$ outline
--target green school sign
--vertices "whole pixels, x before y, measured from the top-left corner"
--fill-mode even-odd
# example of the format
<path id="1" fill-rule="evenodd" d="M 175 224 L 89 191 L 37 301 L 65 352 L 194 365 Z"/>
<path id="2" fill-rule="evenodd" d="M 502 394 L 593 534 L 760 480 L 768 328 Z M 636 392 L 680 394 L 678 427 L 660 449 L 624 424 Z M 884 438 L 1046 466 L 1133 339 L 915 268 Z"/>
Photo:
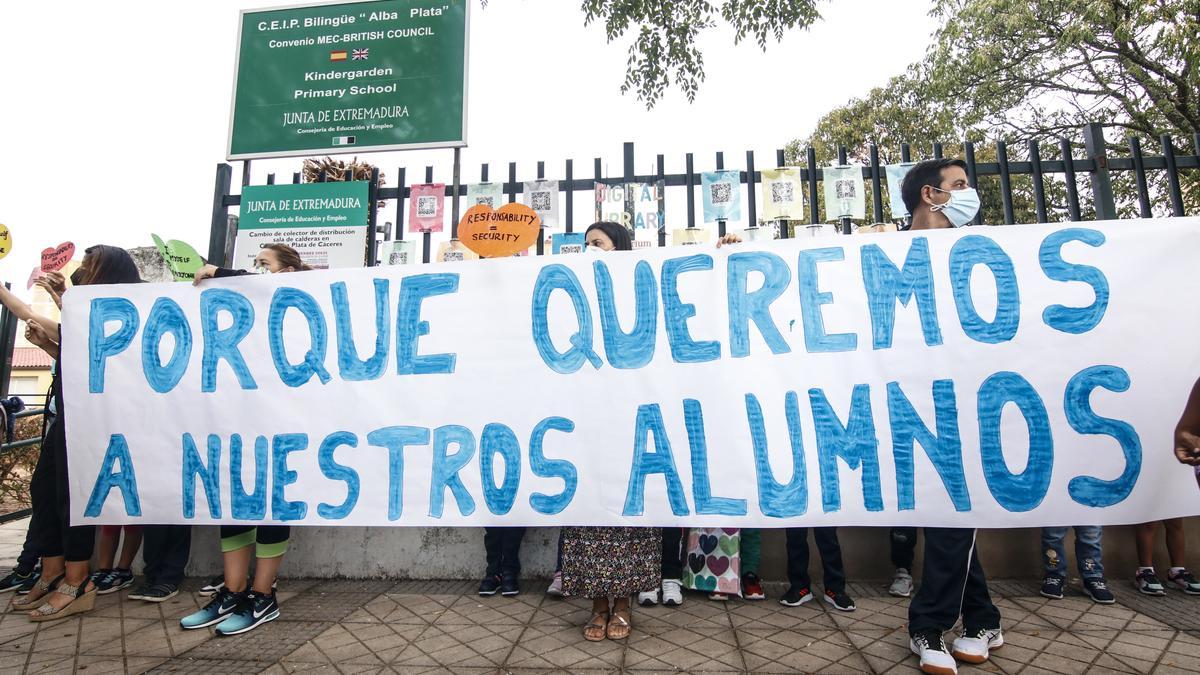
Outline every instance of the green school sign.
<path id="1" fill-rule="evenodd" d="M 466 146 L 466 91 L 469 0 L 380 0 L 245 11 L 241 13 L 227 158 L 231 160 L 330 153 Z"/>

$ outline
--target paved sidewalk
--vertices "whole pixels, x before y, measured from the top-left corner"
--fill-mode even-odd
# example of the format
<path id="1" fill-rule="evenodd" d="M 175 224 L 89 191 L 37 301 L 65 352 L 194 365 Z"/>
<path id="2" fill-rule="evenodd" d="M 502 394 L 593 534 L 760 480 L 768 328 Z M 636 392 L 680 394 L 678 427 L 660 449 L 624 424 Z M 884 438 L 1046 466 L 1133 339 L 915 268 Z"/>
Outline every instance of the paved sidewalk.
<path id="1" fill-rule="evenodd" d="M 315 672 L 330 673 L 671 673 L 915 672 L 915 659 L 909 655 L 905 627 L 906 601 L 887 597 L 881 586 L 854 584 L 850 590 L 858 600 L 857 612 L 843 615 L 816 601 L 800 608 L 784 608 L 774 601 L 718 603 L 690 594 L 681 608 L 636 609 L 634 633 L 628 643 L 582 641 L 578 627 L 587 619 L 587 601 L 545 598 L 542 582 L 529 582 L 517 598 L 477 598 L 471 582 L 281 580 L 282 618 L 246 635 L 216 639 L 209 630 L 183 632 L 176 622 L 203 601 L 190 591 L 159 605 L 123 599 L 123 593 L 100 597 L 96 611 L 55 624 L 32 625 L 23 615 L 5 614 L 0 620 L 0 673 L 269 673 Z M 960 672 L 1025 673 L 1200 673 L 1200 599 L 1174 593 L 1156 602 L 1119 589 L 1121 604 L 1100 608 L 1081 596 L 1051 602 L 1034 595 L 1032 583 L 997 582 L 995 586 L 1004 617 L 1006 645 L 980 669 L 964 668 Z M 783 587 L 771 583 L 767 592 L 777 598 Z M 185 587 L 194 590 L 200 581 L 191 579 Z"/>
<path id="2" fill-rule="evenodd" d="M 713 602 L 698 594 L 688 594 L 682 608 L 635 608 L 633 635 L 625 642 L 587 643 L 579 632 L 589 613 L 588 601 L 544 597 L 545 582 L 528 581 L 517 598 L 479 598 L 470 581 L 302 580 L 284 578 L 279 583 L 281 618 L 246 635 L 217 639 L 210 630 L 183 632 L 177 620 L 196 609 L 206 600 L 194 595 L 202 580 L 189 579 L 178 596 L 160 605 L 124 599 L 125 592 L 100 597 L 93 613 L 50 624 L 31 624 L 23 614 L 0 614 L 0 673 L 238 673 L 450 673 L 467 675 L 577 673 L 914 673 L 917 661 L 908 652 L 906 628 L 907 600 L 888 597 L 882 584 L 850 584 L 859 610 L 845 615 L 818 601 L 794 609 L 777 604 L 783 584 L 767 584 L 767 602 Z M 1200 599 L 1170 590 L 1165 598 L 1141 597 L 1124 579 L 1113 579 L 1119 604 L 1099 607 L 1083 597 L 1076 584 L 1066 599 L 1052 602 L 1037 595 L 1037 582 L 996 581 L 991 589 L 1003 613 L 1006 645 L 982 668 L 961 668 L 961 673 L 1200 673 Z M 11 565 L 23 539 L 24 523 L 0 525 L 0 568 Z"/>

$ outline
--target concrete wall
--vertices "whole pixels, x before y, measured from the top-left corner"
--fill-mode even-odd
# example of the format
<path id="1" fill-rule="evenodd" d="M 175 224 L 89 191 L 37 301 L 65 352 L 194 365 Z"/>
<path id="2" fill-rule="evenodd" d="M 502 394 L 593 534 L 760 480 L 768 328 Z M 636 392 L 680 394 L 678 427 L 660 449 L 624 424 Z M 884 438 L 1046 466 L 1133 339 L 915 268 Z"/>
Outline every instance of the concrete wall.
<path id="1" fill-rule="evenodd" d="M 478 578 L 484 571 L 482 528 L 373 528 L 293 527 L 292 545 L 282 571 L 285 576 L 441 579 Z M 1040 536 L 1037 529 L 981 530 L 978 543 L 988 575 L 997 578 L 1040 578 Z M 839 531 L 847 573 L 851 580 L 880 580 L 891 577 L 887 529 L 877 528 L 844 528 Z M 1131 579 L 1137 564 L 1132 528 L 1122 526 L 1105 528 L 1104 563 L 1113 582 Z M 554 568 L 557 534 L 556 528 L 532 528 L 527 531 L 522 550 L 524 577 L 549 577 Z M 189 574 L 210 575 L 221 569 L 216 527 L 196 527 Z M 764 530 L 762 576 L 769 581 L 785 579 L 785 561 L 782 530 Z M 1200 571 L 1200 517 L 1186 520 L 1187 536 L 1191 544 L 1187 565 Z M 1168 564 L 1161 529 L 1156 539 L 1156 563 L 1161 571 Z M 814 550 L 811 562 L 815 577 L 819 579 L 819 557 Z M 1068 560 L 1074 565 L 1073 543 L 1068 539 Z M 918 546 L 918 569 L 922 546 Z"/>

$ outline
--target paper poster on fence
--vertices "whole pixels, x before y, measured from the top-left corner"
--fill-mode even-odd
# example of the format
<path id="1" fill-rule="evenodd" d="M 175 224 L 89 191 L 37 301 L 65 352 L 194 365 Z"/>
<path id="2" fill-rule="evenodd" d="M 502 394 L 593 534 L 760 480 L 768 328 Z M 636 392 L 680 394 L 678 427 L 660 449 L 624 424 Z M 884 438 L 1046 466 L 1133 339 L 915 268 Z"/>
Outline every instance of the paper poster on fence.
<path id="1" fill-rule="evenodd" d="M 405 265 L 416 264 L 420 262 L 419 255 L 416 250 L 416 242 L 411 240 L 398 240 L 383 243 L 381 261 L 385 265 Z"/>
<path id="2" fill-rule="evenodd" d="M 249 186 L 243 188 L 231 267 L 239 269 L 252 269 L 255 258 L 266 244 L 277 243 L 285 244 L 295 249 L 305 263 L 318 269 L 360 267 L 364 265 L 369 212 L 368 183 L 364 181 L 335 182 Z"/>
<path id="3" fill-rule="evenodd" d="M 830 221 L 845 217 L 857 220 L 865 220 L 865 194 L 862 168 L 858 166 L 847 166 L 843 167 L 824 167 L 823 178 L 825 202 L 825 220 Z"/>
<path id="4" fill-rule="evenodd" d="M 891 218 L 897 220 L 905 218 L 909 213 L 903 199 L 901 189 L 904 178 L 915 163 L 910 162 L 884 166 L 888 191 Z M 878 220 L 882 220 L 881 216 Z"/>
<path id="5" fill-rule="evenodd" d="M 586 233 L 573 233 L 557 232 L 552 234 L 551 243 L 551 250 L 553 254 L 583 253 L 585 249 L 585 237 Z"/>
<path id="6" fill-rule="evenodd" d="M 628 206 L 626 185 L 619 183 L 610 184 L 597 181 L 594 190 L 596 220 L 614 222 L 622 225 L 629 229 L 633 228 L 631 211 Z"/>
<path id="7" fill-rule="evenodd" d="M 559 182 L 555 180 L 542 180 L 524 182 L 522 198 L 525 205 L 530 207 L 541 219 L 542 227 L 546 229 L 557 229 L 559 225 Z"/>
<path id="8" fill-rule="evenodd" d="M 435 262 L 460 262 L 470 260 L 480 260 L 479 255 L 465 246 L 461 241 L 455 240 L 445 241 L 440 243 L 435 258 Z"/>
<path id="9" fill-rule="evenodd" d="M 713 231 L 705 228 L 680 228 L 672 231 L 671 244 L 674 246 L 682 246 L 706 244 L 710 244 L 713 240 Z"/>
<path id="10" fill-rule="evenodd" d="M 633 221 L 633 227 L 634 231 L 647 230 L 657 231 L 665 226 L 665 182 L 659 181 L 651 183 L 632 183 L 627 186 L 626 196 L 630 203 Z"/>
<path id="11" fill-rule="evenodd" d="M 740 172 L 736 170 L 719 170 L 721 171 L 705 172 L 701 174 L 702 194 L 705 222 L 715 222 L 719 220 L 732 220 L 736 221 L 742 219 L 741 208 Z"/>
<path id="12" fill-rule="evenodd" d="M 508 202 L 507 196 L 503 193 L 501 183 L 475 183 L 467 186 L 464 212 L 474 206 L 481 204 L 497 209 Z"/>
<path id="13" fill-rule="evenodd" d="M 445 192 L 445 184 L 440 183 L 416 184 L 410 187 L 410 205 L 409 214 L 410 232 L 443 232 Z"/>
<path id="14" fill-rule="evenodd" d="M 803 186 L 800 169 L 786 168 L 765 169 L 761 171 L 762 183 L 762 217 L 767 220 L 777 220 L 784 219 L 797 220 L 805 218 L 803 199 Z"/>
<path id="15" fill-rule="evenodd" d="M 1192 469 L 1174 459 L 1174 431 L 1200 373 L 1200 297 L 1192 291 L 1200 248 L 1200 218 L 1176 218 L 927 231 L 568 256 L 519 258 L 248 276 L 186 284 L 78 286 L 65 296 L 62 350 L 72 523 L 283 523 L 311 525 L 541 525 L 744 527 L 895 525 L 989 527 L 1135 523 L 1200 514 L 1200 491 Z"/>

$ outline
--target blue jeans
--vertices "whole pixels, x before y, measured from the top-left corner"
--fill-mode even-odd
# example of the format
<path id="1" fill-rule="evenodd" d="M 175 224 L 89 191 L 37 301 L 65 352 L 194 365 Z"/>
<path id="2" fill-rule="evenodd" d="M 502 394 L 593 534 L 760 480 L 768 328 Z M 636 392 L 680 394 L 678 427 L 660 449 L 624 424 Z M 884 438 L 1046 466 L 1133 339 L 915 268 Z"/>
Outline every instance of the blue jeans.
<path id="1" fill-rule="evenodd" d="M 1101 526 L 1075 526 L 1075 553 L 1080 576 L 1085 579 L 1103 578 L 1102 551 L 1101 544 L 1102 530 Z M 1042 544 L 1044 569 L 1046 574 L 1054 574 L 1064 579 L 1067 575 L 1067 565 L 1064 543 L 1069 527 L 1043 527 L 1042 532 Z"/>

